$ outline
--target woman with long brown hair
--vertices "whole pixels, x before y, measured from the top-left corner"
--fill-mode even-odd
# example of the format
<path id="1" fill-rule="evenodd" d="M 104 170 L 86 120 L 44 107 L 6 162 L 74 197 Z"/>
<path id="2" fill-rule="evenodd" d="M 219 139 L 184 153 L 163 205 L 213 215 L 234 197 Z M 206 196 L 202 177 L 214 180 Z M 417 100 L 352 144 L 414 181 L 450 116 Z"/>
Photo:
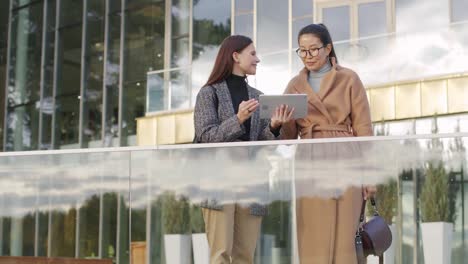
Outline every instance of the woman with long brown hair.
<path id="1" fill-rule="evenodd" d="M 223 142 L 267 140 L 273 140 L 279 137 L 279 131 L 283 123 L 291 119 L 293 110 L 283 106 L 276 109 L 272 115 L 271 119 L 260 119 L 258 108 L 258 98 L 261 92 L 247 84 L 246 75 L 255 75 L 257 65 L 260 61 L 257 56 L 255 48 L 251 39 L 240 35 L 233 35 L 223 40 L 216 58 L 213 69 L 207 82 L 201 89 L 197 96 L 194 112 L 195 141 L 200 143 Z M 266 211 L 265 207 L 257 204 L 251 205 L 247 208 L 234 203 L 220 205 L 213 201 L 207 201 L 202 204 L 203 214 L 210 251 L 210 263 L 214 264 L 225 263 L 252 263 L 262 217 Z"/>

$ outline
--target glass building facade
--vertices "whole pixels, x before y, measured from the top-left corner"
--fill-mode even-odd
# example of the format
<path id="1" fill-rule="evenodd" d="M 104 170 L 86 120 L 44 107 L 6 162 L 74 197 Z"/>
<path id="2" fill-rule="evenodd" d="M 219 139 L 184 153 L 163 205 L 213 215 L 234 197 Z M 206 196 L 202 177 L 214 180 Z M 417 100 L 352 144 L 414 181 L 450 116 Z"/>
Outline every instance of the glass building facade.
<path id="1" fill-rule="evenodd" d="M 196 95 L 207 79 L 220 43 L 229 34 L 244 34 L 254 39 L 261 61 L 256 76 L 248 77 L 251 84 L 267 94 L 281 94 L 287 83 L 303 67 L 295 52 L 298 31 L 305 25 L 315 22 L 324 22 L 331 31 L 340 64 L 353 69 L 359 74 L 368 91 L 373 120 L 378 128 L 390 134 L 422 134 L 431 132 L 427 120 L 437 120 L 445 132 L 468 131 L 468 76 L 468 20 L 466 0 L 421 1 L 409 0 L 160 0 L 12 0 L 0 2 L 0 128 L 1 144 L 4 151 L 124 146 L 136 145 L 136 118 L 163 111 L 174 111 L 193 108 Z"/>
<path id="2" fill-rule="evenodd" d="M 443 164 L 449 183 L 453 230 L 451 253 L 453 263 L 465 263 L 467 255 L 467 196 L 468 65 L 468 0 L 1 0 L 0 6 L 0 149 L 7 153 L 0 153 L 0 256 L 26 256 L 86 259 L 111 259 L 116 263 L 175 263 L 167 258 L 165 236 L 176 232 L 187 235 L 205 232 L 199 205 L 200 193 L 223 193 L 231 190 L 234 180 L 220 187 L 214 175 L 231 179 L 239 175 L 254 178 L 245 168 L 254 168 L 258 175 L 269 175 L 256 182 L 238 186 L 246 199 L 259 199 L 255 191 L 260 187 L 268 189 L 261 198 L 271 212 L 263 221 L 254 263 L 296 263 L 294 229 L 294 177 L 303 175 L 309 180 L 319 180 L 306 173 L 318 169 L 326 175 L 342 170 L 355 172 L 357 185 L 362 183 L 361 175 L 375 175 L 375 183 L 385 183 L 390 190 L 391 218 L 396 227 L 394 263 L 425 263 L 421 228 L 424 213 L 421 205 L 430 162 Z M 126 148 L 90 150 L 84 148 L 137 146 L 137 118 L 158 113 L 192 110 L 198 91 L 208 79 L 220 42 L 230 34 L 242 34 L 253 38 L 261 61 L 256 76 L 249 76 L 248 83 L 268 94 L 281 94 L 288 82 L 303 66 L 295 52 L 298 32 L 304 25 L 322 21 L 330 29 L 340 64 L 356 71 L 366 87 L 371 108 L 375 134 L 396 137 L 387 142 L 378 138 L 362 143 L 363 147 L 374 146 L 374 152 L 362 159 L 369 166 L 357 167 L 347 159 L 339 156 L 310 162 L 300 149 L 309 149 L 308 145 L 296 142 L 292 152 L 290 145 L 217 146 L 206 149 L 189 146 L 159 146 L 154 149 Z M 324 150 L 349 147 L 353 142 L 331 143 L 313 145 Z M 54 149 L 82 149 L 56 151 L 9 153 L 13 151 L 48 150 Z M 252 160 L 239 158 L 244 151 Z M 450 133 L 434 137 L 421 135 Z M 213 160 L 219 161 L 215 167 L 209 167 Z M 234 162 L 233 170 L 226 170 Z"/>

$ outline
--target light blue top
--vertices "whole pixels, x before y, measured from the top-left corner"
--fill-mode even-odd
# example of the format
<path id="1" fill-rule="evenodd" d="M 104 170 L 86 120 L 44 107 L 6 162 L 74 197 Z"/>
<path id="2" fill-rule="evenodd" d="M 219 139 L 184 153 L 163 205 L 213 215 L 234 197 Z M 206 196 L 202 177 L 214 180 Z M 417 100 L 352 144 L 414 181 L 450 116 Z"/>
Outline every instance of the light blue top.
<path id="1" fill-rule="evenodd" d="M 315 92 L 318 93 L 320 89 L 321 82 L 323 78 L 332 68 L 332 67 L 328 59 L 326 64 L 322 66 L 322 68 L 317 71 L 309 71 L 308 78 L 308 82 Z"/>

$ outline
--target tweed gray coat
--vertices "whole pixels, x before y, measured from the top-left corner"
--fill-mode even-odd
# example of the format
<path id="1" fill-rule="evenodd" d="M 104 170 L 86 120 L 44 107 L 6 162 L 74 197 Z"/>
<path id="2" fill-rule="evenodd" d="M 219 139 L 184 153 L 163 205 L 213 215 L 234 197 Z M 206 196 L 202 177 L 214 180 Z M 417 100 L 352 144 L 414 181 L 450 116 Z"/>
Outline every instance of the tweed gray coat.
<path id="1" fill-rule="evenodd" d="M 195 140 L 200 143 L 229 142 L 239 141 L 238 138 L 245 133 L 245 126 L 239 122 L 233 106 L 231 96 L 226 82 L 223 81 L 211 86 L 202 87 L 197 96 L 194 112 Z M 270 131 L 269 125 L 270 119 L 260 119 L 259 109 L 251 115 L 250 141 L 265 140 L 272 140 L 276 139 L 275 135 Z M 258 204 L 250 204 L 250 213 L 253 215 L 266 215 L 266 207 Z M 215 199 L 209 200 L 209 199 L 202 203 L 202 207 L 218 210 L 222 210 L 222 205 L 218 204 Z M 247 84 L 249 99 L 254 98 L 258 100 L 261 92 Z"/>
<path id="2" fill-rule="evenodd" d="M 238 141 L 238 138 L 245 133 L 245 125 L 239 124 L 232 102 L 229 90 L 225 81 L 212 85 L 212 87 L 202 87 L 197 96 L 194 112 L 194 121 L 196 138 L 197 142 L 203 143 L 226 142 Z M 259 112 L 257 109 L 251 117 L 250 141 L 263 140 L 274 140 L 275 137 L 269 128 L 269 119 L 260 119 Z M 261 92 L 247 84 L 249 99 L 253 98 L 258 99 Z M 216 100 L 218 105 L 216 110 Z"/>

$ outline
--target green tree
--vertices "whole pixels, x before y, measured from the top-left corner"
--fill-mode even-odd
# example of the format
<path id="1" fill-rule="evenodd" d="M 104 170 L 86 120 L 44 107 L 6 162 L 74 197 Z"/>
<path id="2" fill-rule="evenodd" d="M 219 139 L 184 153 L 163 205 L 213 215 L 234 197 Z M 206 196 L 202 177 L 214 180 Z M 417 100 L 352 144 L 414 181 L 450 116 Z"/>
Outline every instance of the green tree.
<path id="1" fill-rule="evenodd" d="M 437 222 L 441 221 L 446 222 L 454 222 L 454 212 L 450 208 L 451 199 L 449 197 L 450 187 L 449 176 L 444 167 L 442 162 L 437 163 L 439 164 L 429 163 L 425 171 L 424 183 L 421 191 L 420 200 L 421 216 L 423 222 Z"/>

